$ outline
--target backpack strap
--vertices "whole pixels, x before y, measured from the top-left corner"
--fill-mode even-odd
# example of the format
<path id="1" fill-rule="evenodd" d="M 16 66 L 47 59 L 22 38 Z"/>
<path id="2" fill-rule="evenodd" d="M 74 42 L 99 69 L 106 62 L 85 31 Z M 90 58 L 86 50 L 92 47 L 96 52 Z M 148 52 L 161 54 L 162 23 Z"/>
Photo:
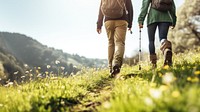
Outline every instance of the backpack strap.
<path id="1" fill-rule="evenodd" d="M 172 25 L 174 22 L 170 12 L 168 11 L 167 11 L 170 18 L 172 21 Z"/>
<path id="2" fill-rule="evenodd" d="M 119 0 L 117 0 L 117 1 L 121 7 L 125 9 L 126 15 L 128 14 L 128 10 L 127 10 L 126 6 L 125 2 L 126 4 L 126 0 L 123 0 L 123 6 Z"/>

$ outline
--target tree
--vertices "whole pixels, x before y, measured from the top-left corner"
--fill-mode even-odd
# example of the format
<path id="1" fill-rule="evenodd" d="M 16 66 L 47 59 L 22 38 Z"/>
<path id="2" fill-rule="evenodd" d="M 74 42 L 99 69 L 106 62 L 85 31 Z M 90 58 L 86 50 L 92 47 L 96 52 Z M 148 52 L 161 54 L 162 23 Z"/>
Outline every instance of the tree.
<path id="1" fill-rule="evenodd" d="M 196 47 L 199 46 L 200 46 L 200 6 L 200 0 L 185 0 L 184 4 L 181 6 L 177 13 L 177 22 L 176 26 L 174 30 L 170 30 L 169 35 L 168 35 L 170 40 L 171 40 L 173 44 L 173 48 L 175 52 L 182 52 L 187 49 L 191 49 Z"/>

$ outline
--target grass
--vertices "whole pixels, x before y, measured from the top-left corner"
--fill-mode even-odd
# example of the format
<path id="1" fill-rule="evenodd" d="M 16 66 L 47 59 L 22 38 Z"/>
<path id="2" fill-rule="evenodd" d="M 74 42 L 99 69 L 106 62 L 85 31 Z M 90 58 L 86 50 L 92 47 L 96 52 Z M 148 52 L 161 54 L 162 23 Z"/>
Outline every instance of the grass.
<path id="1" fill-rule="evenodd" d="M 105 75 L 97 75 L 98 71 L 94 70 L 91 70 L 86 73 L 84 73 L 84 75 L 81 74 L 67 78 L 58 78 L 54 77 L 50 78 L 42 79 L 25 84 L 16 86 L 2 87 L 0 87 L 0 93 L 2 97 L 0 97 L 0 111 L 3 112 L 13 112 L 30 111 L 34 112 L 41 111 L 73 111 L 74 108 L 79 109 L 79 108 L 74 106 L 89 102 L 84 98 L 87 97 L 91 90 L 93 90 L 100 86 L 105 82 L 102 81 L 107 80 Z M 103 71 L 102 74 L 105 74 L 105 71 Z M 84 110 L 84 107 L 80 109 Z"/>
<path id="2" fill-rule="evenodd" d="M 174 62 L 173 67 L 167 67 L 169 66 L 162 67 L 162 59 L 159 60 L 157 69 L 151 70 L 148 62 L 142 62 L 142 70 L 138 71 L 138 66 L 130 66 L 124 65 L 118 77 L 114 79 L 109 78 L 108 70 L 90 69 L 83 69 L 78 75 L 74 75 L 67 78 L 53 77 L 41 79 L 20 85 L 13 86 L 12 83 L 7 87 L 3 86 L 0 87 L 0 112 L 20 112 L 24 111 L 35 112 L 46 112 L 82 111 L 89 112 L 93 111 L 106 112 L 200 112 L 200 89 L 199 85 L 200 71 L 200 51 L 191 50 L 193 51 L 186 51 L 186 53 L 174 55 Z"/>
<path id="3" fill-rule="evenodd" d="M 143 64 L 143 70 L 139 72 L 131 77 L 127 78 L 122 77 L 121 80 L 116 80 L 114 84 L 115 85 L 113 89 L 112 96 L 109 103 L 105 104 L 100 107 L 100 111 L 107 112 L 105 111 L 112 112 L 117 112 L 115 111 L 124 112 L 200 112 L 200 98 L 199 100 L 200 94 L 199 82 L 200 74 L 200 53 L 195 51 L 190 51 L 186 53 L 174 56 L 175 59 L 174 66 L 171 68 L 167 66 L 159 68 L 155 70 L 150 70 L 148 65 Z M 132 68 L 126 67 L 125 71 L 121 74 L 125 77 L 130 73 L 135 74 L 137 70 Z"/>

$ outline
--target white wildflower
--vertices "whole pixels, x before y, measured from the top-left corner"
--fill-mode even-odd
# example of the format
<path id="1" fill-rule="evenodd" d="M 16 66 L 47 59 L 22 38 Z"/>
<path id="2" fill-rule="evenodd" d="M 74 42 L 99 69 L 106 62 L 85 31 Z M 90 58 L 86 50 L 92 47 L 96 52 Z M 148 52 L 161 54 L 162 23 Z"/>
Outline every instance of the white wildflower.
<path id="1" fill-rule="evenodd" d="M 39 74 L 36 76 L 42 78 L 42 74 Z"/>
<path id="2" fill-rule="evenodd" d="M 149 106 L 152 106 L 153 104 L 153 100 L 151 98 L 147 97 L 144 99 L 145 104 Z"/>
<path id="3" fill-rule="evenodd" d="M 153 98 L 157 99 L 161 98 L 162 94 L 162 91 L 158 89 L 150 89 L 149 93 L 150 91 L 150 96 Z"/>
<path id="4" fill-rule="evenodd" d="M 4 86 L 7 87 L 11 86 L 15 83 L 12 82 L 9 82 Z"/>
<path id="5" fill-rule="evenodd" d="M 170 73 L 166 73 L 163 77 L 162 82 L 165 84 L 172 84 L 170 83 L 174 82 L 175 78 L 173 74 L 174 73 L 168 72 Z"/>
<path id="6" fill-rule="evenodd" d="M 25 76 L 21 76 L 21 78 L 25 78 Z"/>
<path id="7" fill-rule="evenodd" d="M 111 107 L 111 103 L 107 101 L 103 103 L 103 107 L 107 109 L 109 109 Z"/>
<path id="8" fill-rule="evenodd" d="M 28 64 L 24 64 L 24 67 L 27 68 L 28 68 Z"/>
<path id="9" fill-rule="evenodd" d="M 61 67 L 62 70 L 66 69 L 64 68 L 66 67 Z"/>
<path id="10" fill-rule="evenodd" d="M 19 72 L 19 71 L 17 71 L 13 73 L 15 74 L 13 75 L 17 75 Z"/>
<path id="11" fill-rule="evenodd" d="M 49 65 L 47 65 L 47 69 L 51 68 L 51 66 Z"/>
<path id="12" fill-rule="evenodd" d="M 61 62 L 57 60 L 56 59 L 55 64 L 59 64 Z"/>
<path id="13" fill-rule="evenodd" d="M 25 71 L 26 74 L 29 74 L 29 71 Z"/>

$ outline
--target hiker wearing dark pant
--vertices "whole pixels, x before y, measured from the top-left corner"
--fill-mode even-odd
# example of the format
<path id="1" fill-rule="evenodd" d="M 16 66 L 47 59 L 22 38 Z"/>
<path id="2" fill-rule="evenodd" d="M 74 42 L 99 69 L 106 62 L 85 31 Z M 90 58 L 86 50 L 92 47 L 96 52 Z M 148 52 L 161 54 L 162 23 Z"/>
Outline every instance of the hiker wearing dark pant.
<path id="1" fill-rule="evenodd" d="M 97 25 L 97 32 L 100 34 L 102 30 L 101 29 L 103 24 L 103 20 L 105 23 L 105 27 L 108 39 L 108 64 L 110 71 L 110 75 L 113 77 L 120 72 L 121 67 L 123 63 L 123 59 L 125 48 L 125 40 L 127 28 L 129 29 L 127 30 L 131 30 L 133 17 L 133 9 L 131 0 L 101 0 L 101 4 L 100 5 L 98 18 Z M 121 15 L 117 13 L 119 13 L 120 8 L 122 8 L 122 12 Z M 111 6 L 110 8 L 111 10 L 106 11 L 106 9 L 109 9 L 108 5 L 109 6 Z"/>
<path id="2" fill-rule="evenodd" d="M 172 47 L 171 43 L 167 38 L 168 32 L 170 25 L 173 29 L 175 27 L 176 23 L 176 9 L 175 4 L 173 0 L 164 0 L 168 2 L 167 4 L 166 2 L 167 6 L 162 6 L 160 2 L 160 5 L 159 2 L 163 0 L 144 0 L 143 0 L 142 5 L 141 11 L 138 18 L 139 28 L 143 28 L 143 24 L 146 16 L 148 14 L 147 20 L 147 24 L 149 43 L 149 47 L 150 61 L 152 65 L 152 68 L 156 68 L 157 58 L 155 50 L 155 43 L 154 45 L 155 39 L 155 33 L 158 26 L 159 39 L 161 43 L 160 49 L 162 52 L 164 56 L 164 64 L 163 66 L 167 65 L 171 66 L 172 64 Z M 167 7 L 168 7 L 168 9 L 164 9 Z M 156 7 L 156 6 L 160 6 L 161 7 Z"/>

